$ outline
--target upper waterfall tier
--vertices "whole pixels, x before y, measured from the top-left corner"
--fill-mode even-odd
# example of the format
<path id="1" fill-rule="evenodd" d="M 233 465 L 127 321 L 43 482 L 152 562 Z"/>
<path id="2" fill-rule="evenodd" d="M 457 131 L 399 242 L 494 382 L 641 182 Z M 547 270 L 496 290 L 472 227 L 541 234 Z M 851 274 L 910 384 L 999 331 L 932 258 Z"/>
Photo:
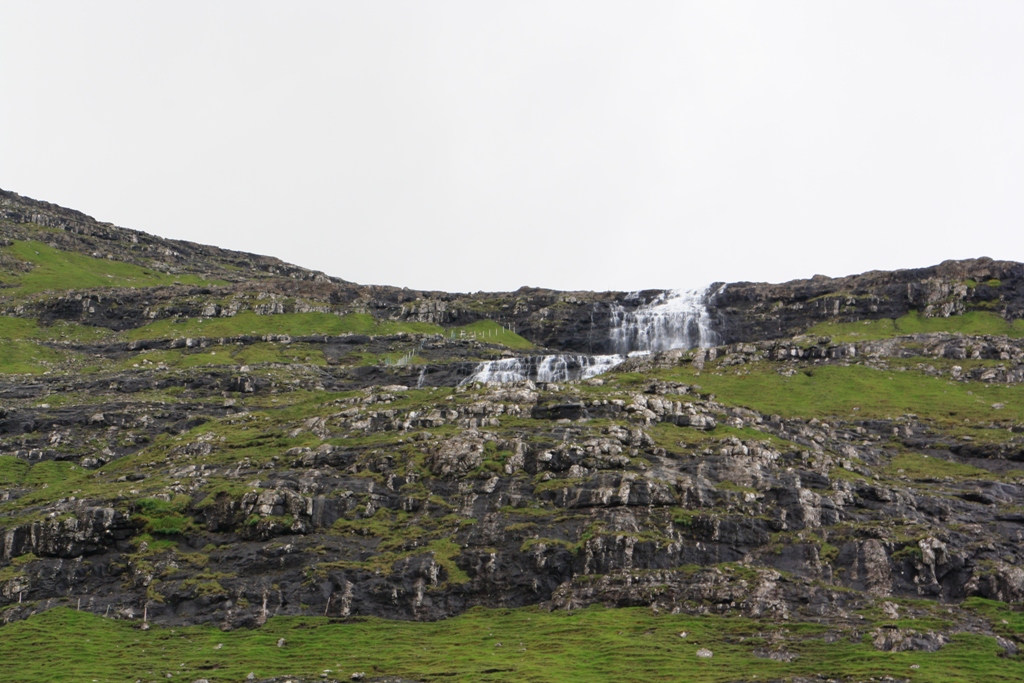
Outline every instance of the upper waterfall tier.
<path id="1" fill-rule="evenodd" d="M 720 292 L 722 288 L 712 293 L 709 288 L 701 291 L 689 291 L 673 290 L 665 292 L 649 303 L 630 311 L 618 305 L 612 308 L 610 337 L 613 351 L 620 354 L 635 352 L 654 352 L 680 348 L 711 347 L 720 343 L 720 335 L 713 329 L 707 304 L 712 296 Z"/>
<path id="2" fill-rule="evenodd" d="M 556 355 L 528 356 L 481 362 L 472 375 L 463 382 L 500 383 L 527 380 L 542 382 L 560 382 L 591 378 L 608 370 L 622 362 L 624 358 L 618 355 L 582 355 L 558 354 Z"/>

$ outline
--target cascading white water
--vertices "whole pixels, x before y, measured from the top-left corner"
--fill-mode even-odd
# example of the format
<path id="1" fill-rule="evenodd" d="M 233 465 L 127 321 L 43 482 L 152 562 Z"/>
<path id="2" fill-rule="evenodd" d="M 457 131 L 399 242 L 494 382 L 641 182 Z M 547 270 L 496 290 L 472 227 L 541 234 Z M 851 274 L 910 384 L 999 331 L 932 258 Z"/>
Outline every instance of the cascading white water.
<path id="1" fill-rule="evenodd" d="M 720 343 L 720 336 L 712 327 L 707 302 L 714 295 L 722 291 L 724 286 L 713 293 L 708 289 L 701 291 L 687 291 L 675 290 L 667 291 L 651 302 L 629 311 L 617 304 L 612 307 L 610 337 L 613 350 L 620 354 L 639 352 L 654 352 L 680 348 L 711 347 Z"/>
<path id="2" fill-rule="evenodd" d="M 501 383 L 528 380 L 540 382 L 560 382 L 590 378 L 605 372 L 623 362 L 629 354 L 654 352 L 680 348 L 709 347 L 719 344 L 722 337 L 713 329 L 707 303 L 711 297 L 721 292 L 724 286 L 714 292 L 673 290 L 665 292 L 649 303 L 630 311 L 619 305 L 612 305 L 610 339 L 615 354 L 603 355 L 561 354 L 538 356 L 527 356 L 482 362 L 476 366 L 472 375 L 462 382 Z"/>
<path id="3" fill-rule="evenodd" d="M 528 380 L 540 382 L 561 382 L 573 380 L 588 379 L 607 371 L 623 361 L 624 357 L 620 355 L 587 355 L 558 354 L 541 356 L 528 356 L 481 362 L 472 375 L 463 382 L 501 383 Z"/>

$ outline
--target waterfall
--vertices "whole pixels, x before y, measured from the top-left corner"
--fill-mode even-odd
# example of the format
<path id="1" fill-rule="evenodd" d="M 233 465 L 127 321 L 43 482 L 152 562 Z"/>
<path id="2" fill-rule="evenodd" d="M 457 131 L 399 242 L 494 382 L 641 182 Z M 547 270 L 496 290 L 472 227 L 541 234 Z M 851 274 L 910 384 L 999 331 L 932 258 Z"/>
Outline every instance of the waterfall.
<path id="1" fill-rule="evenodd" d="M 724 285 L 712 293 L 709 288 L 701 291 L 672 290 L 664 292 L 652 301 L 629 311 L 618 305 L 612 306 L 610 338 L 613 350 L 621 355 L 636 352 L 654 352 L 680 348 L 711 347 L 720 343 L 721 337 L 712 327 L 707 302 L 724 289 Z"/>
<path id="2" fill-rule="evenodd" d="M 462 382 L 500 383 L 527 380 L 542 382 L 560 382 L 590 378 L 607 371 L 623 361 L 624 357 L 620 355 L 587 355 L 558 354 L 539 356 L 526 356 L 483 362 L 478 364 L 472 375 Z"/>
<path id="3" fill-rule="evenodd" d="M 542 382 L 560 382 L 590 378 L 605 372 L 623 362 L 629 354 L 717 346 L 721 341 L 721 335 L 713 328 L 707 303 L 724 289 L 724 285 L 715 290 L 691 291 L 673 290 L 663 292 L 650 302 L 629 310 L 618 304 L 612 305 L 610 337 L 613 354 L 601 355 L 563 354 L 524 356 L 479 363 L 463 384 L 474 382 L 499 383 L 527 380 Z"/>

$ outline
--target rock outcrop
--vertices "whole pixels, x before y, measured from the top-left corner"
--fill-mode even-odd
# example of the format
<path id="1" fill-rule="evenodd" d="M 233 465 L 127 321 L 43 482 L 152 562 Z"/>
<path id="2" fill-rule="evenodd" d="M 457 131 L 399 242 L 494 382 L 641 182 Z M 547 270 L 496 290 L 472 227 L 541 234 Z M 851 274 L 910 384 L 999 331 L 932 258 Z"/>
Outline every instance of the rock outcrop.
<path id="1" fill-rule="evenodd" d="M 117 618 L 249 628 L 279 614 L 438 620 L 475 606 L 574 609 L 592 604 L 788 620 L 811 619 L 846 628 L 872 609 L 896 623 L 912 598 L 952 607 L 973 596 L 1008 602 L 1024 600 L 1024 404 L 1024 343 L 1015 324 L 1024 314 L 1023 265 L 980 258 L 923 269 L 771 284 L 739 283 L 709 289 L 696 331 L 676 319 L 659 333 L 699 340 L 705 348 L 661 348 L 600 366 L 607 373 L 481 384 L 481 364 L 518 365 L 534 378 L 552 357 L 575 358 L 573 368 L 594 367 L 591 355 L 626 351 L 610 331 L 614 320 L 642 321 L 670 296 L 664 292 L 598 293 L 537 290 L 468 295 L 358 285 L 262 257 L 162 239 L 98 222 L 82 214 L 4 192 L 0 194 L 3 341 L 12 348 L 0 385 L 0 620 L 9 621 L 73 600 L 83 609 Z M 24 291 L 17 284 L 33 268 L 12 249 L 26 240 L 183 279 L 144 287 L 90 287 Z M 817 323 L 860 324 L 901 318 L 914 311 L 924 320 L 981 320 L 991 330 L 808 334 Z M 880 651 L 940 649 L 950 634 L 901 626 L 863 632 Z M 261 331 L 211 325 L 256 319 L 282 321 Z M 788 662 L 798 655 L 768 643 L 757 656 Z M 896 375 L 915 378 L 906 397 L 884 388 Z M 353 329 L 341 331 L 322 328 L 344 317 Z"/>

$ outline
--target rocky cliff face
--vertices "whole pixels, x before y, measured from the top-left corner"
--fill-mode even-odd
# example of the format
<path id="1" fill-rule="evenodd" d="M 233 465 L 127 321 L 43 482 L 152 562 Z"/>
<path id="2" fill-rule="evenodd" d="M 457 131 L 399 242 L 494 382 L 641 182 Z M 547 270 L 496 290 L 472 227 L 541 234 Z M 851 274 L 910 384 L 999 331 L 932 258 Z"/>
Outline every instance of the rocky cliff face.
<path id="1" fill-rule="evenodd" d="M 37 316 L 46 323 L 64 319 L 115 329 L 132 329 L 162 318 L 231 316 L 248 310 L 261 314 L 324 312 L 366 312 L 382 319 L 443 325 L 463 325 L 486 319 L 498 321 L 542 347 L 582 353 L 604 354 L 624 351 L 611 333 L 626 314 L 649 307 L 667 294 L 660 289 L 637 292 L 565 292 L 525 287 L 509 293 L 457 294 L 354 284 L 265 257 L 161 238 L 99 222 L 83 214 L 0 190 L 0 215 L 6 239 L 42 239 L 58 249 L 144 266 L 173 275 L 201 274 L 210 284 L 199 286 L 176 284 L 161 288 L 72 291 L 62 296 L 41 298 L 7 310 L 8 314 Z M 731 343 L 798 335 L 819 322 L 895 319 L 916 311 L 927 317 L 958 316 L 971 311 L 991 311 L 1010 321 L 1024 317 L 1024 264 L 982 258 L 964 261 L 949 261 L 934 267 L 831 278 L 822 276 L 779 284 L 741 283 L 711 285 L 707 293 L 708 324 L 716 332 L 715 342 Z M 7 256 L 3 267 L 12 274 L 25 264 Z"/>
<path id="2" fill-rule="evenodd" d="M 922 269 L 770 285 L 741 283 L 711 289 L 695 322 L 659 319 L 670 293 L 570 293 L 523 289 L 513 293 L 465 295 L 360 286 L 260 257 L 169 241 L 95 222 L 82 214 L 2 193 L 3 347 L 12 368 L 0 377 L 0 616 L 6 622 L 68 601 L 100 614 L 178 624 L 210 621 L 226 628 L 257 625 L 275 613 L 438 619 L 477 605 L 570 608 L 594 604 L 854 623 L 860 609 L 908 609 L 890 601 L 913 597 L 951 606 L 973 595 L 1010 602 L 1024 599 L 1024 344 L 1021 264 L 979 259 Z M 81 269 L 116 260 L 156 274 L 152 286 L 27 288 L 25 278 L 44 267 L 17 249 L 28 242 L 88 257 Z M 703 345 L 617 360 L 614 369 L 596 376 L 538 374 L 546 353 L 619 353 L 613 328 L 628 318 Z M 512 383 L 479 383 L 481 363 L 525 367 Z M 898 330 L 891 321 L 906 318 L 926 331 Z"/>
<path id="3" fill-rule="evenodd" d="M 915 310 L 927 317 L 958 316 L 974 310 L 993 311 L 1008 321 L 1024 317 L 1024 266 L 1019 263 L 980 258 L 966 261 L 948 261 L 934 267 L 887 272 L 873 272 L 841 278 L 828 278 L 823 276 L 781 284 L 743 283 L 730 284 L 714 299 L 713 309 L 728 341 L 746 341 L 797 335 L 815 323 L 828 320 L 847 321 L 897 319 Z"/>

